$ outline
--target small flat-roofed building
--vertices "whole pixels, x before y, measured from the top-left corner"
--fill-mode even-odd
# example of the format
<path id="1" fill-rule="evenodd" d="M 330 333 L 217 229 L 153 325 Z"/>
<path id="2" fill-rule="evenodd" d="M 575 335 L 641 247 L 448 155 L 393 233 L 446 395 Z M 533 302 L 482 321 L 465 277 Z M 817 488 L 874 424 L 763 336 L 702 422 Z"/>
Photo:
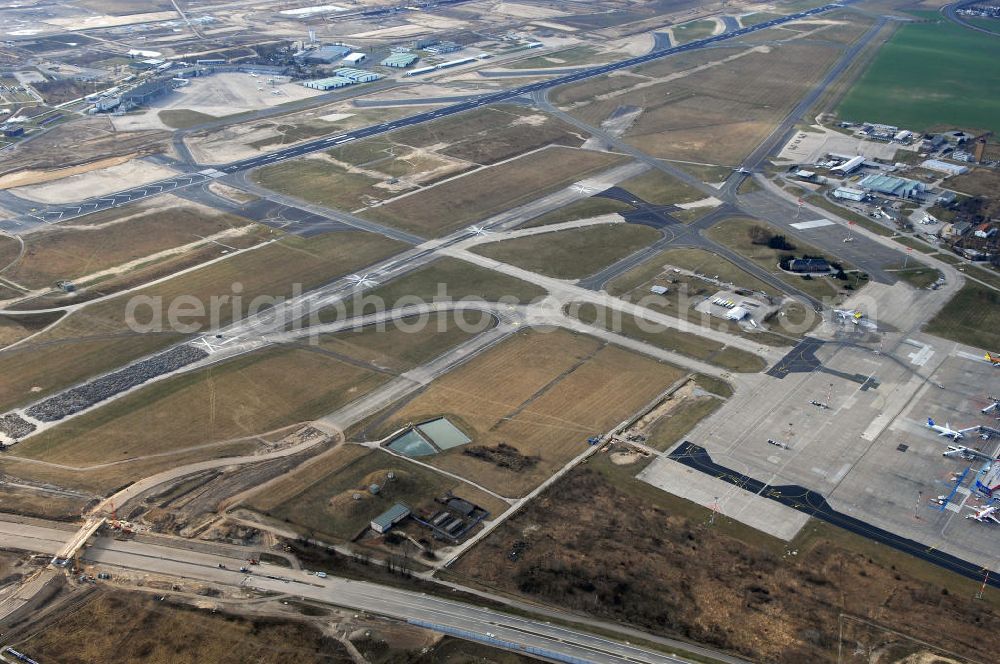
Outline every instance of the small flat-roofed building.
<path id="1" fill-rule="evenodd" d="M 371 521 L 370 526 L 375 532 L 382 533 L 388 532 L 392 527 L 409 516 L 411 512 L 410 508 L 400 503 L 397 503 Z"/>
<path id="2" fill-rule="evenodd" d="M 859 202 L 863 201 L 866 197 L 865 191 L 849 187 L 838 187 L 833 193 L 834 197 L 839 199 L 848 200 Z"/>
<path id="3" fill-rule="evenodd" d="M 650 288 L 650 293 L 658 295 L 664 295 L 668 293 L 668 288 L 664 286 L 660 285 L 655 285 Z"/>
<path id="4" fill-rule="evenodd" d="M 749 316 L 749 311 L 742 306 L 736 306 L 728 311 L 725 318 L 736 321 L 740 321 Z"/>
<path id="5" fill-rule="evenodd" d="M 302 85 L 307 88 L 325 91 L 350 86 L 355 82 L 352 79 L 340 76 L 334 76 L 325 78 L 307 81 L 303 81 Z"/>
<path id="6" fill-rule="evenodd" d="M 459 44 L 449 41 L 440 41 L 433 44 L 422 48 L 429 53 L 441 55 L 458 51 L 462 48 Z"/>
<path id="7" fill-rule="evenodd" d="M 364 70 L 351 68 L 341 68 L 334 71 L 334 75 L 349 79 L 357 83 L 362 83 L 374 81 L 383 77 L 376 73 Z"/>
<path id="8" fill-rule="evenodd" d="M 343 62 L 350 64 L 355 65 L 359 64 L 365 60 L 367 56 L 363 53 L 357 52 L 353 52 L 343 57 Z"/>
<path id="9" fill-rule="evenodd" d="M 921 167 L 950 175 L 958 175 L 963 174 L 969 171 L 968 167 L 963 165 L 951 163 L 936 159 L 927 159 L 921 163 Z"/>
<path id="10" fill-rule="evenodd" d="M 405 52 L 400 52 L 396 53 L 393 53 L 379 63 L 383 66 L 395 68 L 404 68 L 409 66 L 416 62 L 418 58 L 416 54 Z"/>
<path id="11" fill-rule="evenodd" d="M 947 206 L 953 204 L 957 199 L 957 194 L 954 192 L 945 190 L 936 195 L 935 201 L 937 204 Z"/>

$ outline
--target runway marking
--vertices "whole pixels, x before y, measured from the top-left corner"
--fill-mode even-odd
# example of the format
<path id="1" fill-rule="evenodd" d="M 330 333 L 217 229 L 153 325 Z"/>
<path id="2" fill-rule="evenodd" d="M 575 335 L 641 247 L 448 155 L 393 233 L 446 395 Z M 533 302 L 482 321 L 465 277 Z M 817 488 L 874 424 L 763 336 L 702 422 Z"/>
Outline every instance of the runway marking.
<path id="1" fill-rule="evenodd" d="M 799 230 L 804 230 L 823 227 L 825 226 L 834 225 L 834 222 L 824 219 L 818 219 L 809 221 L 794 223 L 790 224 L 790 226 Z"/>

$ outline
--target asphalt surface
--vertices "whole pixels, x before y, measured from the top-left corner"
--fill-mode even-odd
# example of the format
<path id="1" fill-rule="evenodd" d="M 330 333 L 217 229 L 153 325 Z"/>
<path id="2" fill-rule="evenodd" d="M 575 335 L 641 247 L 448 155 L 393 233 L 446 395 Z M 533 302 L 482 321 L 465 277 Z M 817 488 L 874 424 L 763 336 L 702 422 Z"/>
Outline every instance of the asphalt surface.
<path id="1" fill-rule="evenodd" d="M 598 662 L 612 664 L 636 663 L 671 664 L 688 660 L 538 620 L 523 618 L 469 604 L 367 582 L 332 578 L 321 579 L 302 571 L 264 564 L 253 566 L 251 574 L 239 572 L 247 560 L 220 549 L 220 553 L 197 551 L 170 545 L 170 540 L 164 537 L 161 544 L 148 541 L 119 541 L 109 538 L 97 538 L 83 553 L 83 560 L 98 565 L 135 570 L 301 597 L 329 604 L 395 618 L 469 639 L 522 651 L 528 651 L 560 661 Z M 73 534 L 63 530 L 41 525 L 0 521 L 0 531 L 7 546 L 54 555 Z M 567 621 L 580 621 L 578 615 L 546 613 Z M 683 648 L 702 650 L 684 643 Z"/>
<path id="2" fill-rule="evenodd" d="M 991 30 L 972 24 L 964 20 L 963 16 L 958 14 L 957 10 L 968 5 L 972 5 L 983 4 L 975 0 L 963 0 L 963 1 L 943 6 L 939 11 L 948 20 L 960 25 L 965 28 L 993 36 L 1000 36 L 1000 21 L 997 21 L 997 30 Z"/>
<path id="3" fill-rule="evenodd" d="M 833 509 L 821 494 L 797 485 L 772 486 L 716 463 L 704 448 L 685 441 L 669 454 L 669 458 L 697 471 L 710 475 L 745 490 L 770 499 L 853 533 L 880 543 L 976 581 L 982 581 L 989 570 L 916 541 L 898 535 L 837 511 Z M 989 586 L 1000 588 L 1000 578 L 993 576 L 985 580 Z"/>
<path id="4" fill-rule="evenodd" d="M 40 224 L 57 222 L 105 209 L 202 181 L 207 177 L 217 177 L 216 171 L 229 174 L 250 170 L 307 154 L 335 147 L 348 142 L 362 139 L 513 99 L 539 91 L 599 76 L 677 54 L 711 46 L 717 43 L 839 8 L 844 4 L 830 4 L 777 18 L 763 23 L 646 54 L 561 75 L 547 80 L 492 93 L 476 96 L 464 101 L 423 113 L 306 142 L 263 155 L 203 169 L 197 173 L 188 173 L 138 187 L 104 197 L 91 199 L 75 204 L 50 206 L 19 219 L 0 222 L 0 229 L 13 233 L 21 233 Z"/>

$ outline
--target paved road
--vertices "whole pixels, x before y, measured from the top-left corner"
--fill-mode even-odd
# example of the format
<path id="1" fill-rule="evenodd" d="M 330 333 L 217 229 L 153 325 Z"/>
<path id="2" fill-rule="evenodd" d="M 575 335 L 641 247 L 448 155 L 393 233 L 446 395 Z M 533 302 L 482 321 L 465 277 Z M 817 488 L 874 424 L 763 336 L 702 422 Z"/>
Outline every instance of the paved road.
<path id="1" fill-rule="evenodd" d="M 264 564 L 254 567 L 252 575 L 238 572 L 246 558 L 192 550 L 172 546 L 166 537 L 159 543 L 98 538 L 84 553 L 83 560 L 97 565 L 129 569 L 268 592 L 297 596 L 328 604 L 395 618 L 469 639 L 495 644 L 518 650 L 528 650 L 555 658 L 577 658 L 580 662 L 666 664 L 688 660 L 586 633 L 582 631 L 441 598 L 366 582 L 331 578 L 321 579 L 301 571 Z M 72 534 L 60 529 L 40 525 L 0 521 L 0 533 L 6 546 L 54 555 Z M 692 646 L 682 645 L 731 662 L 740 661 Z M 569 622 L 579 621 L 578 615 L 546 613 Z"/>
<path id="2" fill-rule="evenodd" d="M 965 28 L 993 36 L 1000 36 L 1000 20 L 996 20 L 996 29 L 992 30 L 967 22 L 962 15 L 958 14 L 956 10 L 968 5 L 984 4 L 974 0 L 962 0 L 962 1 L 943 6 L 939 11 L 946 19 L 960 25 Z"/>
<path id="3" fill-rule="evenodd" d="M 200 182 L 209 177 L 218 177 L 217 172 L 230 174 L 253 169 L 406 127 L 461 113 L 481 107 L 507 101 L 539 91 L 599 76 L 676 54 L 712 46 L 720 42 L 839 8 L 843 4 L 830 4 L 777 18 L 763 23 L 650 53 L 561 75 L 547 80 L 496 92 L 476 96 L 468 100 L 404 118 L 305 142 L 269 153 L 173 177 L 115 194 L 68 205 L 51 206 L 17 220 L 0 221 L 0 229 L 13 233 L 21 233 L 40 224 L 52 223 L 117 206 L 135 200 Z"/>

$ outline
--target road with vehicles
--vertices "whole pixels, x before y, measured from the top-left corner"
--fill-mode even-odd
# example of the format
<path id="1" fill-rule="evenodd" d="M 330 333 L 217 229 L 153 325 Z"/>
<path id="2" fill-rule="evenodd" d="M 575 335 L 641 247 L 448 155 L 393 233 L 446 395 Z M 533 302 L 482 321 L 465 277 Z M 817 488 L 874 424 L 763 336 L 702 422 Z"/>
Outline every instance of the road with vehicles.
<path id="1" fill-rule="evenodd" d="M 250 555 L 234 555 L 232 546 L 214 553 L 186 548 L 180 540 L 174 547 L 173 538 L 161 537 L 154 542 L 149 539 L 121 541 L 110 538 L 97 538 L 82 554 L 83 561 L 110 570 L 125 569 L 271 593 L 293 596 L 406 621 L 418 626 L 513 650 L 535 654 L 555 661 L 618 664 L 671 664 L 689 662 L 685 658 L 607 638 L 539 619 L 527 618 L 422 593 L 403 590 L 378 584 L 332 577 L 321 578 L 304 571 L 266 564 L 254 565 L 250 574 L 239 571 Z M 42 521 L 24 522 L 0 520 L 0 536 L 7 546 L 40 553 L 55 554 L 73 534 Z M 665 641 L 669 644 L 718 660 L 736 664 L 743 661 L 691 645 Z M 568 613 L 546 612 L 544 616 L 563 623 L 579 622 L 582 618 Z M 649 641 L 661 641 L 650 635 Z"/>
<path id="2" fill-rule="evenodd" d="M 222 174 L 232 174 L 270 165 L 315 152 L 334 148 L 343 144 L 507 101 L 539 91 L 565 85 L 654 61 L 662 58 L 711 46 L 721 41 L 733 39 L 840 8 L 844 4 L 829 4 L 813 9 L 775 18 L 759 24 L 635 57 L 573 72 L 550 79 L 487 94 L 474 96 L 465 101 L 393 121 L 378 124 L 305 142 L 266 154 L 204 169 L 196 173 L 186 173 L 114 194 L 71 204 L 51 206 L 34 211 L 18 219 L 0 221 L 0 230 L 15 234 L 19 234 L 43 224 L 53 223 L 111 208 L 154 195 L 204 181 Z M 189 182 L 183 183 L 181 178 L 190 178 Z"/>

